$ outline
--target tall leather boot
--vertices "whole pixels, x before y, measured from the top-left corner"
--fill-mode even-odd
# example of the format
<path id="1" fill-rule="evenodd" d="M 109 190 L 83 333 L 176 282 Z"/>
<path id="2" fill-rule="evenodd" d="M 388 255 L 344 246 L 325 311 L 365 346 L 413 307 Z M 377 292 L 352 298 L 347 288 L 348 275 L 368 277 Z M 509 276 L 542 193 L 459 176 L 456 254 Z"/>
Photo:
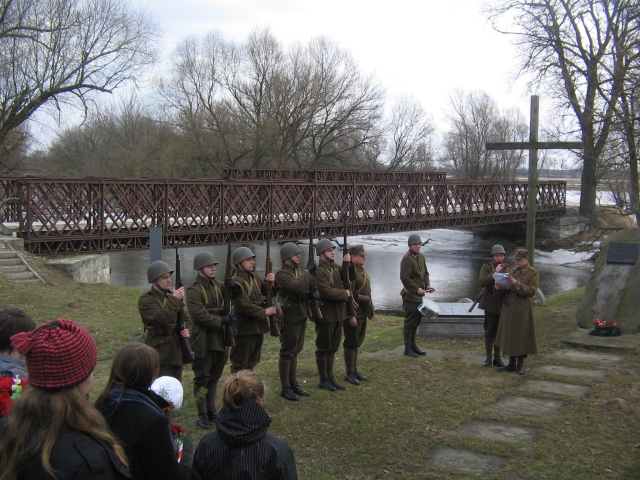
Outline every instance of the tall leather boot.
<path id="1" fill-rule="evenodd" d="M 404 345 L 405 347 L 404 351 L 404 355 L 417 358 L 418 354 L 413 351 L 412 346 L 412 333 L 413 327 L 405 325 L 403 328 Z"/>
<path id="2" fill-rule="evenodd" d="M 355 375 L 355 351 L 352 349 L 344 348 L 344 353 L 346 372 L 345 379 L 346 381 L 355 385 L 360 385 L 360 382 Z"/>
<path id="3" fill-rule="evenodd" d="M 306 397 L 310 396 L 310 393 L 304 390 L 299 384 L 297 378 L 297 360 L 298 358 L 297 355 L 291 358 L 289 378 L 289 384 L 291 387 L 293 392 L 297 395 Z"/>
<path id="4" fill-rule="evenodd" d="M 279 359 L 278 369 L 279 367 L 279 375 L 281 383 L 282 388 L 289 387 L 291 386 L 290 381 L 291 357 L 282 357 L 282 355 Z"/>
<path id="5" fill-rule="evenodd" d="M 327 366 L 328 354 L 325 352 L 316 352 L 316 360 L 318 371 L 320 378 L 319 382 L 318 387 L 322 389 L 335 392 L 337 389 L 332 384 L 329 380 L 328 373 L 328 364 Z"/>
<path id="6" fill-rule="evenodd" d="M 329 352 L 327 356 L 327 371 L 328 379 L 332 386 L 338 390 L 345 390 L 347 388 L 337 382 L 333 372 L 333 368 L 335 360 L 335 352 Z"/>
<path id="7" fill-rule="evenodd" d="M 198 414 L 198 418 L 197 425 L 201 428 L 207 430 L 211 428 L 211 425 L 207 415 L 207 410 L 206 397 L 199 400 L 196 404 Z M 201 387 L 194 385 L 194 394 L 196 394 Z"/>
<path id="8" fill-rule="evenodd" d="M 357 379 L 361 381 L 365 381 L 369 379 L 368 377 L 363 374 L 359 372 L 357 365 L 358 353 L 358 349 L 354 349 L 354 368 L 355 374 Z"/>
<path id="9" fill-rule="evenodd" d="M 207 416 L 210 422 L 215 421 L 216 411 L 216 404 L 215 404 L 217 388 L 217 382 L 209 381 L 208 388 L 206 398 L 206 404 Z"/>
<path id="10" fill-rule="evenodd" d="M 500 368 L 499 369 L 500 372 L 512 372 L 516 371 L 516 357 L 509 356 L 509 364 L 505 366 Z"/>
<path id="11" fill-rule="evenodd" d="M 501 359 L 500 356 L 500 347 L 494 345 L 494 352 L 493 365 L 499 367 L 504 367 L 505 365 Z"/>
<path id="12" fill-rule="evenodd" d="M 523 365 L 524 363 L 524 359 L 526 358 L 526 354 L 522 356 L 518 356 L 517 358 L 516 369 L 516 373 L 519 375 L 523 375 L 525 374 L 525 370 Z"/>
<path id="13" fill-rule="evenodd" d="M 484 336 L 485 346 L 486 358 L 485 362 L 483 362 L 482 366 L 487 367 L 492 365 L 492 358 L 493 342 L 494 344 L 493 338 Z"/>
<path id="14" fill-rule="evenodd" d="M 417 331 L 418 327 L 412 327 L 411 340 L 411 347 L 414 352 L 418 355 L 423 356 L 421 355 L 426 355 L 426 352 L 418 348 L 417 344 L 416 343 Z"/>

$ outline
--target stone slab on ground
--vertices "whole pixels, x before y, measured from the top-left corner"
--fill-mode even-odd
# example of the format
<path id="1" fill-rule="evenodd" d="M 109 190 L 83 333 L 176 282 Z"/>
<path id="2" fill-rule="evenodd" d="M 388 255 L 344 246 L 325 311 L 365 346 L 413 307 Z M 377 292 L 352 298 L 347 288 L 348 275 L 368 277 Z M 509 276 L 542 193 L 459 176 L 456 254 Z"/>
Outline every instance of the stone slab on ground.
<path id="1" fill-rule="evenodd" d="M 470 352 L 460 351 L 456 352 L 455 356 L 451 356 L 456 360 L 462 363 L 476 365 L 481 366 L 485 360 L 487 355 Z"/>
<path id="2" fill-rule="evenodd" d="M 471 419 L 462 424 L 459 430 L 462 435 L 484 440 L 499 441 L 510 443 L 532 443 L 539 430 L 533 427 L 526 427 L 490 421 L 480 421 Z"/>
<path id="3" fill-rule="evenodd" d="M 603 370 L 593 370 L 553 365 L 547 365 L 533 369 L 536 371 L 551 375 L 561 376 L 576 377 L 593 380 L 603 380 L 607 373 Z"/>
<path id="4" fill-rule="evenodd" d="M 640 347 L 640 334 L 624 334 L 619 336 L 607 337 L 601 337 L 587 334 L 588 330 L 586 329 L 579 329 L 563 337 L 563 342 L 572 345 L 591 347 L 618 349 L 635 349 Z"/>
<path id="5" fill-rule="evenodd" d="M 529 415 L 557 416 L 560 408 L 563 404 L 562 402 L 555 400 L 537 399 L 533 398 L 510 396 L 508 395 L 503 397 L 498 401 L 491 405 L 489 409 L 505 416 L 515 417 Z"/>
<path id="6" fill-rule="evenodd" d="M 385 356 L 403 356 L 405 348 L 406 347 L 402 346 L 392 350 L 382 350 L 375 352 L 363 352 L 358 354 L 359 357 L 372 358 L 377 358 Z M 435 349 L 423 349 L 427 354 L 423 357 L 419 357 L 422 358 L 436 359 L 445 358 L 449 354 L 449 350 Z"/>
<path id="7" fill-rule="evenodd" d="M 551 356 L 560 359 L 581 362 L 595 363 L 599 364 L 610 365 L 621 362 L 622 356 L 603 353 L 593 353 L 584 351 L 564 349 L 552 353 Z"/>
<path id="8" fill-rule="evenodd" d="M 439 314 L 436 318 L 431 319 L 425 318 L 418 328 L 417 335 L 427 337 L 444 337 L 479 338 L 484 336 L 484 311 L 475 306 L 471 313 L 468 310 L 472 304 L 466 303 L 452 303 L 438 302 Z"/>
<path id="9" fill-rule="evenodd" d="M 587 395 L 591 387 L 558 382 L 531 380 L 527 380 L 521 385 L 520 389 L 523 390 L 540 392 L 577 397 L 582 397 Z"/>
<path id="10" fill-rule="evenodd" d="M 432 467 L 455 471 L 461 473 L 476 475 L 484 475 L 493 470 L 500 468 L 507 462 L 507 458 L 498 456 L 484 454 L 467 449 L 445 446 L 439 446 L 430 451 L 425 465 Z"/>

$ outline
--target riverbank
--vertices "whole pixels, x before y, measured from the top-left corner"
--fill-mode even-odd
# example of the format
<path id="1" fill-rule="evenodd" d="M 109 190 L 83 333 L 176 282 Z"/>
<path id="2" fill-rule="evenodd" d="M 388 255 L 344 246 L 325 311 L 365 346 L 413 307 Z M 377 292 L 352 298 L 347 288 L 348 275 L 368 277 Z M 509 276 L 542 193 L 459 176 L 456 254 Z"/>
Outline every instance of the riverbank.
<path id="1" fill-rule="evenodd" d="M 312 325 L 308 326 L 306 344 L 299 361 L 299 379 L 312 395 L 299 402 L 288 402 L 278 396 L 278 340 L 267 336 L 261 362 L 256 369 L 271 389 L 266 410 L 273 416 L 272 433 L 285 439 L 294 450 L 301 479 L 341 479 L 424 478 L 457 479 L 468 477 L 442 468 L 424 465 L 436 449 L 443 446 L 467 449 L 506 459 L 505 465 L 485 475 L 489 479 L 634 478 L 640 468 L 640 437 L 640 357 L 637 352 L 618 352 L 621 362 L 596 364 L 571 359 L 566 366 L 585 371 L 603 372 L 603 377 L 595 380 L 576 376 L 559 381 L 590 388 L 585 397 L 572 397 L 557 393 L 536 393 L 535 397 L 563 404 L 555 415 L 530 415 L 506 418 L 491 407 L 506 397 L 522 396 L 525 382 L 557 380 L 543 370 L 558 363 L 556 352 L 568 350 L 561 339 L 576 328 L 575 311 L 583 290 L 575 290 L 547 298 L 548 306 L 534 308 L 541 354 L 526 360 L 527 374 L 523 377 L 481 367 L 483 340 L 422 339 L 419 343 L 430 355 L 413 360 L 393 352 L 401 345 L 401 317 L 380 315 L 370 322 L 358 368 L 371 379 L 358 387 L 349 385 L 346 392 L 329 393 L 317 388 Z M 142 328 L 135 303 L 145 288 L 77 284 L 60 272 L 46 268 L 42 259 L 32 258 L 47 284 L 26 286 L 12 284 L 0 272 L 0 304 L 20 306 L 39 321 L 68 316 L 88 328 L 98 341 L 99 355 L 91 396 L 94 400 L 105 383 L 113 354 Z M 465 436 L 461 429 L 470 419 L 528 427 L 537 431 L 532 443 L 514 444 Z M 186 393 L 186 403 L 176 417 L 197 442 L 204 432 L 196 427 L 194 400 Z M 343 359 L 340 351 L 335 365 L 339 380 L 344 374 Z M 187 393 L 191 390 L 192 373 L 186 368 L 183 382 Z"/>

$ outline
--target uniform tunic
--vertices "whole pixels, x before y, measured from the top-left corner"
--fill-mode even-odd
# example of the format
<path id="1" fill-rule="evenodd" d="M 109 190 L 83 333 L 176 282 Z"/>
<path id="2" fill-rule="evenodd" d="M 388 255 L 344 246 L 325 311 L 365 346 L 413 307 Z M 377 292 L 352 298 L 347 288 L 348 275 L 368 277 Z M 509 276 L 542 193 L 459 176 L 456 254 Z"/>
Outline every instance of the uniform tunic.
<path id="1" fill-rule="evenodd" d="M 535 326 L 532 307 L 532 298 L 537 291 L 539 280 L 539 273 L 528 264 L 521 268 L 509 267 L 506 271 L 518 280 L 516 284 L 509 287 L 502 287 L 505 291 L 505 297 L 500 316 L 500 320 L 496 337 L 495 344 L 500 347 L 504 354 L 511 356 L 518 356 L 538 353 Z"/>
<path id="2" fill-rule="evenodd" d="M 498 264 L 493 261 L 484 264 L 481 269 L 479 277 L 480 286 L 486 289 L 484 294 L 480 300 L 479 304 L 479 308 L 485 311 L 484 331 L 486 337 L 494 338 L 496 336 L 500 314 L 503 302 L 503 290 L 498 291 L 494 289 L 495 281 L 493 275 Z"/>
<path id="3" fill-rule="evenodd" d="M 401 262 L 400 271 L 400 278 L 404 287 L 401 292 L 403 300 L 403 308 L 405 312 L 405 317 L 404 322 L 405 326 L 411 326 L 416 327 L 421 324 L 422 316 L 418 309 L 423 297 L 417 294 L 418 289 L 421 288 L 426 291 L 426 287 L 430 286 L 429 279 L 429 273 L 427 269 L 425 257 L 422 253 L 415 254 L 409 250 L 404 256 Z"/>
<path id="4" fill-rule="evenodd" d="M 358 302 L 358 307 L 356 311 L 357 326 L 351 327 L 348 319 L 343 322 L 343 327 L 345 339 L 343 344 L 344 348 L 355 349 L 359 348 L 362 344 L 366 335 L 367 319 L 373 317 L 374 313 L 374 309 L 371 297 L 371 283 L 368 275 L 362 265 L 354 265 L 350 271 L 352 278 L 351 284 L 354 298 L 358 299 L 358 295 L 369 297 L 369 301 Z"/>
<path id="5" fill-rule="evenodd" d="M 343 320 L 347 319 L 347 314 L 346 303 L 349 298 L 347 292 L 344 290 L 341 278 L 341 269 L 333 262 L 329 263 L 321 258 L 316 271 L 316 287 L 320 293 L 322 305 L 320 307 L 323 318 L 316 321 L 316 353 L 334 353 L 338 350 L 340 343 L 341 332 L 340 328 Z"/>
<path id="6" fill-rule="evenodd" d="M 300 353 L 304 345 L 304 336 L 306 328 L 306 320 L 311 317 L 309 302 L 309 286 L 315 279 L 308 271 L 296 266 L 283 263 L 282 267 L 275 275 L 275 280 L 279 287 L 278 296 L 278 301 L 283 314 L 283 323 L 280 340 L 281 344 L 280 357 L 291 357 Z"/>
<path id="7" fill-rule="evenodd" d="M 174 325 L 172 334 L 157 334 L 153 337 L 150 333 L 145 333 L 145 343 L 156 349 L 160 357 L 161 374 L 169 374 L 170 370 L 177 374 L 173 376 L 181 380 L 180 370 L 183 365 L 178 327 L 178 316 L 182 314 L 182 319 L 185 326 L 189 326 L 189 318 L 183 307 L 183 301 L 176 298 L 169 292 L 163 293 L 152 287 L 150 291 L 141 296 L 138 301 L 138 307 L 145 329 L 149 332 L 149 327 L 155 327 L 156 332 L 165 331 L 168 325 Z M 161 370 L 166 366 L 169 370 Z"/>
<path id="8" fill-rule="evenodd" d="M 193 335 L 191 341 L 196 358 L 193 364 L 194 378 L 194 383 L 196 390 L 200 387 L 207 388 L 208 382 L 217 382 L 221 377 L 228 358 L 228 352 L 224 345 L 224 331 L 221 316 L 210 313 L 206 310 L 213 308 L 221 309 L 223 305 L 222 282 L 208 279 L 198 274 L 195 281 L 188 287 L 185 295 L 187 307 L 193 324 Z"/>

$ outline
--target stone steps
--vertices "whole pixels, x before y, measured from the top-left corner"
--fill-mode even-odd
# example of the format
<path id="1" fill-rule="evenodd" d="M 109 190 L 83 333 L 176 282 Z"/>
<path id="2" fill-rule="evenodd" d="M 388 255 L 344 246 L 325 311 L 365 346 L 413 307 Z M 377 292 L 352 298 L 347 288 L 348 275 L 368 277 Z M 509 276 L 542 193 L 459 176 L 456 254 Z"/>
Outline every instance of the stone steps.
<path id="1" fill-rule="evenodd" d="M 20 254 L 6 245 L 4 241 L 0 240 L 0 269 L 6 276 L 10 280 L 16 283 L 29 284 L 33 284 L 43 282 L 43 280 L 33 271 Z"/>

